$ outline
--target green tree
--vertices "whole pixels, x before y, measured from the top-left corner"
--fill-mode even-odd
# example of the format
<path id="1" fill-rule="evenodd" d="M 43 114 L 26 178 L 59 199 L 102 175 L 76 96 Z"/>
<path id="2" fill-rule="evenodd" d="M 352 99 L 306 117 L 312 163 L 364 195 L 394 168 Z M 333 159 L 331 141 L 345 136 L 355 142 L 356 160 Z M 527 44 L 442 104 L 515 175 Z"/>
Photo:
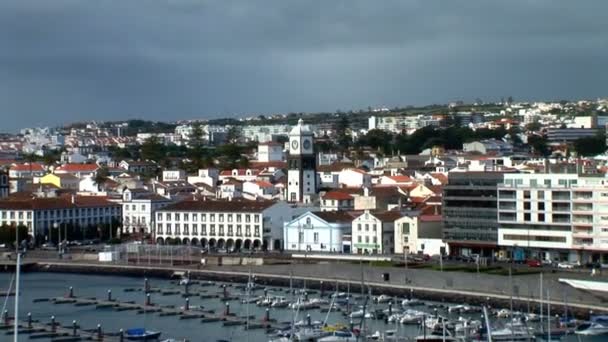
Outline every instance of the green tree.
<path id="1" fill-rule="evenodd" d="M 103 187 L 107 181 L 109 176 L 109 171 L 107 167 L 106 166 L 102 166 L 102 167 L 98 169 L 93 180 L 98 187 L 98 189 L 104 188 Z"/>
<path id="2" fill-rule="evenodd" d="M 535 135 L 532 135 L 528 136 L 528 144 L 531 148 L 533 153 L 537 155 L 543 156 L 547 156 L 551 153 L 550 152 L 546 138 L 543 136 Z"/>
<path id="3" fill-rule="evenodd" d="M 579 156 L 593 156 L 601 154 L 605 152 L 607 148 L 606 143 L 606 138 L 605 134 L 599 134 L 596 136 L 577 139 L 573 144 L 574 149 Z"/>
<path id="4" fill-rule="evenodd" d="M 229 143 L 231 144 L 235 144 L 239 142 L 241 138 L 241 131 L 240 127 L 236 126 L 231 126 L 228 130 L 226 138 Z"/>
<path id="5" fill-rule="evenodd" d="M 166 157 L 166 150 L 165 145 L 160 142 L 159 138 L 155 136 L 152 136 L 147 139 L 144 142 L 141 146 L 141 158 L 145 160 L 151 160 L 156 162 L 160 164 L 164 164 Z"/>
<path id="6" fill-rule="evenodd" d="M 339 120 L 336 127 L 337 145 L 344 150 L 348 149 L 352 143 L 352 139 L 350 131 L 350 123 L 346 115 L 342 115 Z"/>

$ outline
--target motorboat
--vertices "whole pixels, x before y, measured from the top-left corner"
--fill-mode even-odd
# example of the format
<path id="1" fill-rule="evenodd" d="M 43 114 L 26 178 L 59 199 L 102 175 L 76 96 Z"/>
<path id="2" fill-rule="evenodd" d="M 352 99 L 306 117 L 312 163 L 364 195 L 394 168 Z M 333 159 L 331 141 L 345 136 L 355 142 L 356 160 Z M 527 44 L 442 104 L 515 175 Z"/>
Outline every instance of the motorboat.
<path id="1" fill-rule="evenodd" d="M 512 313 L 510 310 L 506 309 L 500 309 L 496 314 L 497 317 L 500 318 L 507 318 L 511 317 Z"/>
<path id="2" fill-rule="evenodd" d="M 533 341 L 535 338 L 534 329 L 526 326 L 520 323 L 515 322 L 506 324 L 504 328 L 492 331 L 491 336 L 493 341 Z"/>
<path id="3" fill-rule="evenodd" d="M 421 312 L 407 312 L 401 316 L 399 322 L 402 324 L 418 324 L 423 320 L 426 315 L 425 313 Z"/>
<path id="4" fill-rule="evenodd" d="M 375 298 L 375 301 L 378 303 L 387 303 L 392 301 L 394 299 L 390 296 L 386 295 L 383 294 Z"/>
<path id="5" fill-rule="evenodd" d="M 140 341 L 151 341 L 158 340 L 162 332 L 154 331 L 150 331 L 143 328 L 134 328 L 132 329 L 127 329 L 124 336 L 127 340 Z"/>
<path id="6" fill-rule="evenodd" d="M 358 340 L 356 335 L 349 331 L 343 330 L 339 330 L 341 331 L 334 331 L 330 333 L 330 335 L 321 338 L 316 341 L 318 342 L 355 342 Z"/>
<path id="7" fill-rule="evenodd" d="M 412 299 L 404 299 L 401 303 L 402 306 L 419 306 L 424 305 L 424 302 L 414 298 L 410 298 Z"/>
<path id="8" fill-rule="evenodd" d="M 454 342 L 459 341 L 455 338 L 450 336 L 436 335 L 427 335 L 425 336 L 417 336 L 414 341 L 419 342 Z"/>
<path id="9" fill-rule="evenodd" d="M 276 308 L 285 308 L 289 306 L 290 302 L 283 297 L 276 297 L 271 304 L 271 307 Z"/>
<path id="10" fill-rule="evenodd" d="M 317 327 L 312 326 L 310 327 L 303 327 L 296 329 L 294 335 L 297 341 L 316 341 L 328 335 L 329 333 Z"/>
<path id="11" fill-rule="evenodd" d="M 575 330 L 575 334 L 586 336 L 593 336 L 608 335 L 608 316 L 593 316 L 590 321 L 590 322 L 579 325 Z"/>
<path id="12" fill-rule="evenodd" d="M 455 305 L 448 307 L 448 312 L 451 313 L 471 313 L 480 312 L 482 308 L 466 305 Z"/>
<path id="13" fill-rule="evenodd" d="M 349 318 L 363 318 L 363 317 L 368 319 L 370 318 L 374 318 L 374 314 L 372 312 L 366 311 L 365 310 L 365 314 L 363 309 L 362 309 L 351 312 L 349 315 Z"/>

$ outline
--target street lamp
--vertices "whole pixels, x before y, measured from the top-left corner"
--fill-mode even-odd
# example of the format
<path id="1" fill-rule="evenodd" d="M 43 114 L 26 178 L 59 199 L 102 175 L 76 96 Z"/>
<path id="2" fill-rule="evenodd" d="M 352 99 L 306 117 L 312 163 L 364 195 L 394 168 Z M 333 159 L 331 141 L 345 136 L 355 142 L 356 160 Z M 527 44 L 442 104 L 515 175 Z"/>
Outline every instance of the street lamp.
<path id="1" fill-rule="evenodd" d="M 61 234 L 61 225 L 62 223 L 55 222 L 52 226 L 58 230 L 58 253 L 60 258 L 63 252 L 63 246 Z M 67 240 L 67 227 L 68 226 L 64 225 L 64 240 Z"/>

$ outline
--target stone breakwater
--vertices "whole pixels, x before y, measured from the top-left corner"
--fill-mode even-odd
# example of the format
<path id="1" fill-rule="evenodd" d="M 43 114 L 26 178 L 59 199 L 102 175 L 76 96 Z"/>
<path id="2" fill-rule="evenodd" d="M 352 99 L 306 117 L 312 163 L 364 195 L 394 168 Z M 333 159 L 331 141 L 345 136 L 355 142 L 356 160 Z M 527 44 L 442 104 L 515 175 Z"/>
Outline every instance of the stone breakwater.
<path id="1" fill-rule="evenodd" d="M 472 305 L 487 305 L 493 308 L 510 308 L 511 295 L 492 292 L 493 288 L 488 288 L 489 281 L 480 278 L 476 288 L 466 290 L 441 287 L 436 283 L 426 283 L 423 275 L 405 284 L 407 280 L 387 282 L 381 282 L 379 278 L 365 278 L 363 292 L 361 286 L 361 273 L 353 272 L 352 277 L 338 277 L 324 276 L 321 271 L 314 275 L 307 275 L 303 272 L 296 272 L 299 266 L 294 268 L 293 276 L 283 268 L 276 269 L 264 266 L 245 268 L 219 268 L 207 269 L 161 266 L 152 267 L 129 265 L 89 264 L 61 262 L 41 262 L 30 268 L 32 271 L 47 272 L 68 273 L 157 278 L 170 278 L 177 273 L 189 272 L 191 279 L 244 283 L 249 280 L 249 269 L 257 284 L 273 286 L 290 286 L 290 281 L 295 288 L 306 288 L 328 293 L 338 290 L 342 292 L 349 291 L 355 295 L 371 291 L 373 295 L 384 294 L 401 297 L 413 296 L 418 299 L 449 303 L 466 303 Z M 567 305 L 568 314 L 587 319 L 591 311 L 596 314 L 608 311 L 608 306 L 604 301 L 591 299 L 591 303 L 575 302 L 556 294 L 551 303 L 553 313 L 562 315 Z M 528 296 L 514 295 L 512 299 L 514 309 L 525 312 L 529 310 L 539 312 L 539 301 L 530 293 Z M 451 276 L 459 277 L 458 273 Z M 508 278 L 503 279 L 508 283 Z"/>

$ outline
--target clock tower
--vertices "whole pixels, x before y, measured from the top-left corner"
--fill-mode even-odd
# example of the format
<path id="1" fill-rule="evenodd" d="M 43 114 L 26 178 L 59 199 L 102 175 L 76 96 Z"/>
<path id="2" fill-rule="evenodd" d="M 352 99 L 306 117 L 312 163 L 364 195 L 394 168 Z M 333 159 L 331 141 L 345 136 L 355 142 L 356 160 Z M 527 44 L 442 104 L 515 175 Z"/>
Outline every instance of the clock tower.
<path id="1" fill-rule="evenodd" d="M 316 159 L 313 147 L 313 134 L 308 125 L 304 125 L 302 118 L 289 134 L 288 178 L 287 191 L 287 201 L 292 202 L 310 202 L 312 197 L 316 196 Z"/>

